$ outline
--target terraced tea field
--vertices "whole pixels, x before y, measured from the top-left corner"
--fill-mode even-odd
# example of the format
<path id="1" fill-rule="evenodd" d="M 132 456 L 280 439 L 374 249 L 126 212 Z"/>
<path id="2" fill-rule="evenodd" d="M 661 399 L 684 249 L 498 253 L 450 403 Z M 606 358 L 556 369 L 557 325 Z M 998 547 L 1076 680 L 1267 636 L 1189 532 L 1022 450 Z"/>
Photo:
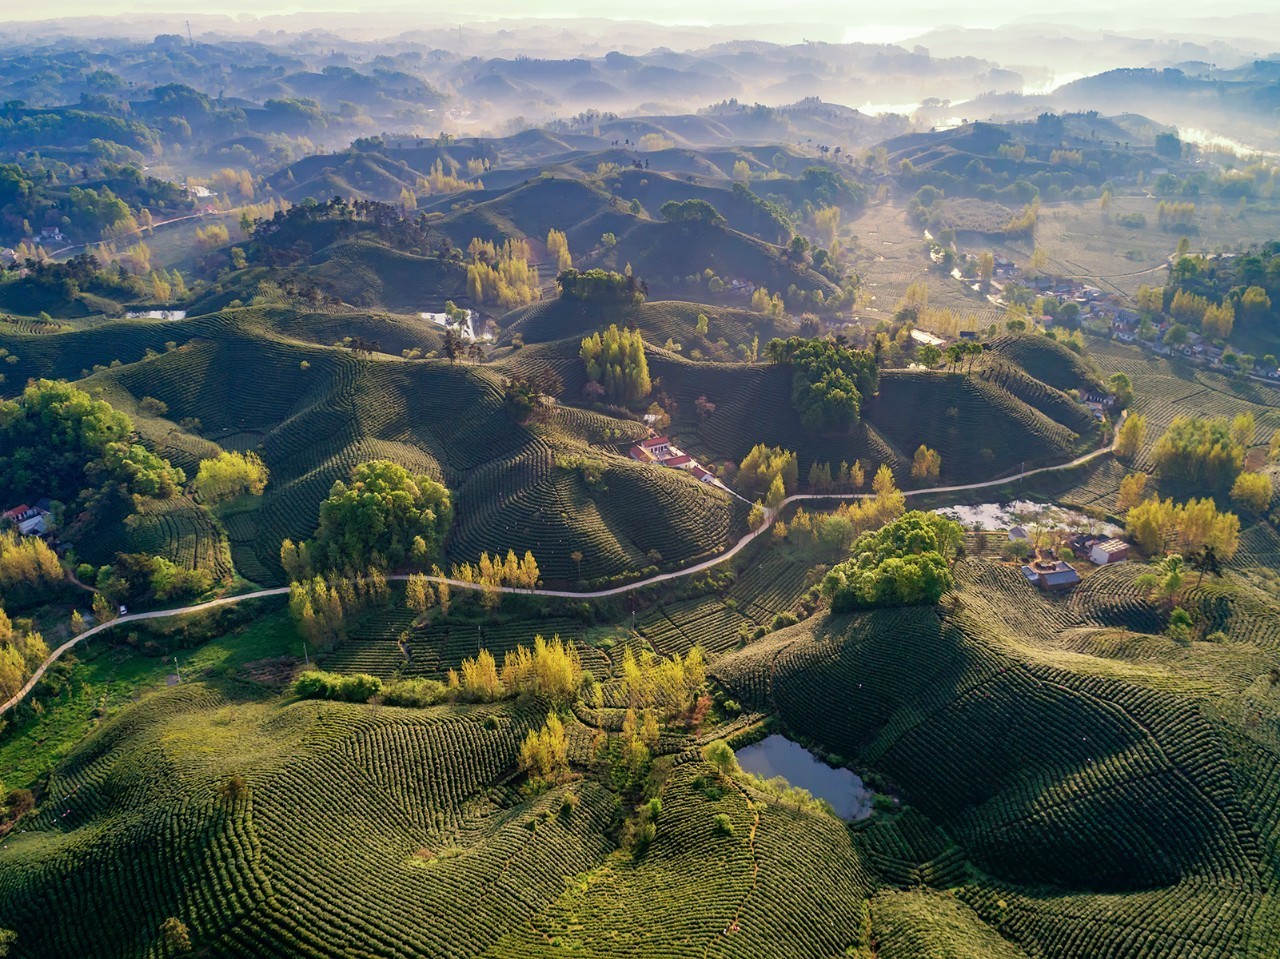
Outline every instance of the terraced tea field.
<path id="1" fill-rule="evenodd" d="M 1161 620 L 1131 583 L 1139 570 L 1099 570 L 1065 600 L 1041 599 L 1012 571 L 969 560 L 963 567 L 957 601 L 940 617 L 927 610 L 888 611 L 794 626 L 722 659 L 714 670 L 743 703 L 777 710 L 787 727 L 890 777 L 905 800 L 945 831 L 983 872 L 946 880 L 983 921 L 999 927 L 1031 956 L 1129 955 L 1139 941 L 1163 956 L 1262 955 L 1279 944 L 1268 887 L 1280 849 L 1267 796 L 1280 790 L 1280 739 L 1273 718 L 1259 723 L 1243 706 L 1257 697 L 1255 679 L 1265 675 L 1280 624 L 1274 607 L 1248 586 L 1215 587 L 1214 602 L 1245 615 L 1239 626 L 1224 619 L 1232 643 L 1227 651 L 1177 646 L 1159 632 Z M 1031 891 L 1045 883 L 1058 889 L 1052 895 Z M 869 853 L 882 845 L 868 832 Z"/>
<path id="2" fill-rule="evenodd" d="M 121 408 L 133 411 L 144 439 L 193 475 L 200 460 L 224 448 L 258 452 L 272 474 L 261 503 L 239 506 L 226 525 L 236 566 L 247 578 L 265 585 L 280 583 L 279 544 L 285 537 L 301 541 L 314 533 L 320 503 L 336 480 L 345 479 L 359 462 L 382 457 L 441 479 L 453 489 L 456 521 L 447 561 L 474 561 L 482 551 L 533 549 L 549 581 L 608 580 L 649 568 L 671 569 L 717 553 L 738 538 L 745 509 L 722 492 L 674 471 L 639 466 L 624 457 L 627 445 L 645 434 L 640 424 L 575 409 L 557 409 L 549 421 L 525 428 L 505 410 L 499 373 L 473 365 L 359 356 L 326 343 L 341 333 L 429 347 L 437 336 L 404 319 L 358 314 L 343 318 L 278 311 L 240 310 L 170 324 L 119 324 L 61 335 L 49 350 L 49 337 L 0 338 L 19 357 L 19 374 L 74 377 L 107 342 L 127 362 L 94 374 L 87 383 Z M 608 474 L 596 488 L 552 464 L 558 451 L 605 454 Z M 164 418 L 138 413 L 140 399 L 151 396 L 168 407 Z M 515 371 L 538 347 L 515 352 L 506 367 Z M 193 548 L 174 539 L 165 554 L 187 557 Z M 576 550 L 585 554 L 581 567 L 569 558 Z"/>

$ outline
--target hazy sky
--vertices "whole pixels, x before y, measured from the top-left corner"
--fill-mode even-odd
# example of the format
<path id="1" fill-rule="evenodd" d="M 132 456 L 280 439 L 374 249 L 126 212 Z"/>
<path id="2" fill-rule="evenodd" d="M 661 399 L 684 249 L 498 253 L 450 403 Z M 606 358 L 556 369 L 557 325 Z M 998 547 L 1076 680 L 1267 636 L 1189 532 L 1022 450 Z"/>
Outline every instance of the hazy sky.
<path id="1" fill-rule="evenodd" d="M 191 4 L 188 0 L 39 0 L 33 3 L 10 5 L 0 14 L 0 21 L 38 21 L 66 17 L 131 15 L 143 19 L 140 29 L 155 28 L 155 32 L 180 32 L 188 16 L 197 30 L 218 15 L 237 17 L 241 29 L 297 30 L 313 26 L 339 27 L 342 14 L 366 17 L 346 22 L 383 36 L 407 30 L 502 18 L 626 18 L 682 26 L 744 25 L 744 29 L 725 31 L 743 38 L 765 38 L 791 42 L 809 38 L 832 41 L 898 42 L 942 26 L 990 28 L 1013 22 L 1049 22 L 1084 31 L 1113 30 L 1144 36 L 1163 31 L 1185 36 L 1253 38 L 1255 43 L 1280 32 L 1280 19 L 1274 16 L 1275 0 L 1220 0 L 1210 5 L 1184 0 L 1067 0 L 1058 3 L 1022 5 L 1000 0 L 970 0 L 962 5 L 940 0 L 909 0 L 894 4 L 817 0 L 651 0 L 642 6 L 602 5 L 596 0 L 490 0 L 482 5 L 468 0 L 221 0 L 216 6 Z M 779 24 L 775 33 L 761 27 L 765 24 Z"/>
<path id="2" fill-rule="evenodd" d="M 1150 12 L 1160 11 L 1161 17 L 1149 21 L 1154 28 L 1172 18 L 1191 15 L 1225 17 L 1247 14 L 1265 16 L 1275 10 L 1272 0 L 1220 0 L 1209 7 L 1186 0 L 1076 0 L 1060 4 L 1011 5 L 997 0 L 973 0 L 962 5 L 934 0 L 918 0 L 886 6 L 870 3 L 830 2 L 826 0 L 699 0 L 651 0 L 642 7 L 609 7 L 592 0 L 492 0 L 482 5 L 466 0 L 270 0 L 223 0 L 215 6 L 189 6 L 181 0 L 45 0 L 35 3 L 9 5 L 0 19 L 40 20 L 57 17 L 152 13 L 160 11 L 173 15 L 222 13 L 258 16 L 334 11 L 395 12 L 430 21 L 435 13 L 445 18 L 529 17 L 533 18 L 586 17 L 636 18 L 657 22 L 700 24 L 780 21 L 842 23 L 874 26 L 955 24 L 988 26 L 1014 19 L 1050 20 L 1088 26 L 1099 26 L 1099 18 L 1142 22 Z"/>

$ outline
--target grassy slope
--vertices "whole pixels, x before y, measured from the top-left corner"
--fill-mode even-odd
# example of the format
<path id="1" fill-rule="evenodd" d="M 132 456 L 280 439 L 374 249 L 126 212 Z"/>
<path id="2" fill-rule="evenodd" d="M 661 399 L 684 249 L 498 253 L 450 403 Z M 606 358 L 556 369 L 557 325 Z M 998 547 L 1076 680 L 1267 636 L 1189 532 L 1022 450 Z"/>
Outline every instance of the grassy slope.
<path id="1" fill-rule="evenodd" d="M 637 220 L 631 230 L 617 236 L 617 243 L 599 264 L 619 271 L 630 262 L 636 275 L 646 278 L 655 289 L 684 289 L 673 285 L 672 280 L 709 270 L 727 281 L 736 278 L 753 282 L 785 297 L 787 289 L 793 285 L 804 291 L 819 290 L 831 295 L 837 289 L 830 281 L 809 269 L 795 266 L 784 258 L 781 248 L 732 230 L 700 223 L 671 223 Z"/>
<path id="2" fill-rule="evenodd" d="M 733 309 L 681 301 L 651 301 L 635 306 L 602 305 L 556 298 L 514 311 L 504 318 L 499 344 L 506 346 L 517 333 L 529 344 L 580 337 L 613 324 L 638 327 L 648 342 L 662 344 L 671 339 L 680 344 L 686 356 L 697 350 L 708 358 L 725 360 L 741 358 L 735 351 L 738 344 L 749 346 L 754 336 L 763 345 L 773 338 L 793 335 L 795 327 L 784 320 L 775 320 L 762 314 L 743 309 Z M 705 336 L 696 332 L 697 317 L 701 314 L 708 316 L 708 331 Z M 719 345 L 722 339 L 728 346 Z"/>
<path id="3" fill-rule="evenodd" d="M 17 931 L 23 956 L 141 954 L 156 944 L 164 917 L 181 916 L 208 955 L 337 956 L 352 947 L 378 954 L 454 956 L 563 954 L 567 946 L 589 955 L 689 956 L 713 954 L 835 957 L 851 942 L 875 880 L 837 821 L 749 803 L 735 790 L 714 801 L 691 788 L 708 767 L 685 763 L 667 779 L 660 834 L 642 862 L 616 850 L 611 830 L 616 798 L 590 781 L 572 787 L 581 801 L 569 816 L 556 814 L 564 788 L 524 802 L 507 785 L 519 740 L 540 714 L 506 705 L 405 710 L 245 697 L 233 682 L 196 684 L 159 691 L 105 724 L 58 768 L 40 814 L 0 851 L 0 920 Z M 233 774 L 245 778 L 250 795 L 233 803 L 218 788 Z M 574 724 L 572 753 L 583 761 L 590 755 L 589 730 Z M 713 817 L 723 812 L 734 823 L 733 836 L 713 835 Z M 779 919 L 787 908 L 822 920 L 796 925 Z M 687 882 L 701 890 L 695 902 L 672 892 Z"/>
<path id="4" fill-rule="evenodd" d="M 904 797 L 952 835 L 978 869 L 958 891 L 962 900 L 1036 956 L 1128 955 L 1139 938 L 1160 955 L 1262 955 L 1275 948 L 1274 905 L 1268 897 L 1280 860 L 1272 794 L 1280 787 L 1280 743 L 1274 723 L 1259 725 L 1246 716 L 1260 695 L 1276 702 L 1280 692 L 1258 684 L 1280 640 L 1280 618 L 1243 585 L 1216 587 L 1217 598 L 1242 617 L 1228 645 L 1179 646 L 1157 633 L 1161 623 L 1131 584 L 1136 568 L 1100 571 L 1065 601 L 1038 598 L 1010 571 L 971 561 L 960 570 L 962 588 L 941 618 L 928 610 L 889 611 L 801 624 L 718 662 L 716 672 L 743 702 L 776 709 L 789 728 L 890 777 Z"/>
<path id="5" fill-rule="evenodd" d="M 445 300 L 462 300 L 466 291 L 465 267 L 435 258 L 414 256 L 377 243 L 365 241 L 353 241 L 334 245 L 313 256 L 304 270 L 306 279 L 345 302 L 356 305 L 409 311 L 442 310 Z"/>

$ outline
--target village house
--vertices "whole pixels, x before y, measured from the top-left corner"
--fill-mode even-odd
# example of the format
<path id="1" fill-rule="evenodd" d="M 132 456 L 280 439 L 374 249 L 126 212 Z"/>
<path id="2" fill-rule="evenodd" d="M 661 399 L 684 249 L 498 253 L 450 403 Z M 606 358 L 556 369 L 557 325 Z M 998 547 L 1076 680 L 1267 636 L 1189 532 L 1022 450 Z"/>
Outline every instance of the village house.
<path id="1" fill-rule="evenodd" d="M 996 254 L 993 259 L 993 276 L 1002 278 L 1015 276 L 1017 272 L 1016 264 L 1009 258 Z"/>
<path id="2" fill-rule="evenodd" d="M 39 238 L 42 243 L 57 242 L 63 242 L 65 238 L 59 227 L 45 226 L 41 231 Z"/>
<path id="3" fill-rule="evenodd" d="M 654 436 L 641 441 L 632 446 L 629 452 L 630 457 L 640 462 L 651 463 L 669 468 L 680 469 L 690 473 L 699 481 L 719 485 L 713 473 L 706 469 L 692 457 L 674 445 L 668 436 Z"/>
<path id="4" fill-rule="evenodd" d="M 1069 589 L 1080 582 L 1080 575 L 1070 564 L 1060 560 L 1036 560 L 1035 562 L 1021 567 L 1021 572 L 1028 582 L 1044 591 L 1055 592 Z"/>
<path id="5" fill-rule="evenodd" d="M 1066 543 L 1076 556 L 1086 557 L 1095 565 L 1109 565 L 1127 560 L 1129 553 L 1129 545 L 1123 541 L 1111 536 L 1080 533 L 1069 539 Z"/>
<path id="6" fill-rule="evenodd" d="M 1114 538 L 1108 538 L 1095 543 L 1091 548 L 1088 555 L 1091 562 L 1100 566 L 1123 562 L 1128 559 L 1129 547 L 1127 543 Z"/>
<path id="7" fill-rule="evenodd" d="M 645 439 L 634 445 L 630 451 L 631 457 L 642 462 L 661 462 L 671 455 L 671 443 L 669 438 L 665 436 L 658 436 Z"/>
<path id="8" fill-rule="evenodd" d="M 24 536 L 34 535 L 39 536 L 49 532 L 51 527 L 49 511 L 39 505 L 32 507 L 26 504 L 22 504 L 0 514 L 0 525 L 7 525 L 11 524 L 16 527 L 19 533 Z"/>
<path id="9" fill-rule="evenodd" d="M 911 329 L 910 334 L 911 339 L 920 345 L 932 345 L 940 348 L 946 345 L 946 340 L 940 337 L 918 329 Z"/>

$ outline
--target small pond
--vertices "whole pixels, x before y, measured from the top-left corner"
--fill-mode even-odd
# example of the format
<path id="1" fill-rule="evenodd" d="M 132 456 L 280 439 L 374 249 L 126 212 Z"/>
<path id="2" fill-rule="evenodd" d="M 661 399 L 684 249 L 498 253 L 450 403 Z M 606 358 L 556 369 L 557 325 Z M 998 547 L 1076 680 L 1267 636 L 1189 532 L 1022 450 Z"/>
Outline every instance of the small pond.
<path id="1" fill-rule="evenodd" d="M 831 767 L 818 759 L 803 746 L 778 733 L 735 751 L 741 769 L 767 779 L 782 775 L 792 786 L 808 790 L 811 794 L 828 802 L 840 818 L 851 821 L 868 817 L 872 811 L 873 792 L 864 785 L 860 778 L 847 769 Z"/>

